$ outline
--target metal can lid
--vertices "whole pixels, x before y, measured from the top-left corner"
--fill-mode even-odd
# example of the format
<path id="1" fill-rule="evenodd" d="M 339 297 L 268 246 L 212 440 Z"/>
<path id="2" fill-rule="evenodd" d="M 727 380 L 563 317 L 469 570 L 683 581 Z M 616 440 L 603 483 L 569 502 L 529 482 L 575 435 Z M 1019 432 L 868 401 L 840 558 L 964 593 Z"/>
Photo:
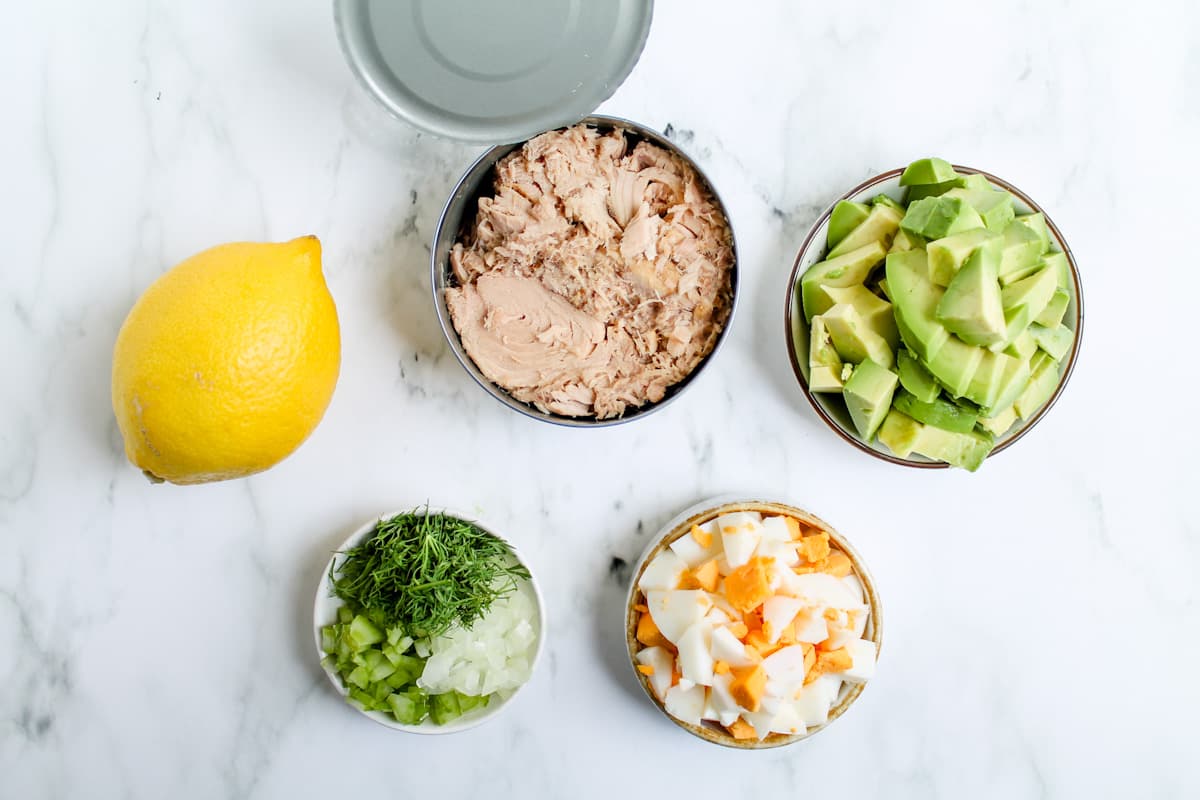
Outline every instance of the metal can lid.
<path id="1" fill-rule="evenodd" d="M 654 0 L 335 0 L 335 18 L 342 48 L 357 78 L 392 114 L 421 129 L 443 137 L 478 143 L 515 142 L 583 119 L 614 92 L 636 64 L 649 31 Z"/>

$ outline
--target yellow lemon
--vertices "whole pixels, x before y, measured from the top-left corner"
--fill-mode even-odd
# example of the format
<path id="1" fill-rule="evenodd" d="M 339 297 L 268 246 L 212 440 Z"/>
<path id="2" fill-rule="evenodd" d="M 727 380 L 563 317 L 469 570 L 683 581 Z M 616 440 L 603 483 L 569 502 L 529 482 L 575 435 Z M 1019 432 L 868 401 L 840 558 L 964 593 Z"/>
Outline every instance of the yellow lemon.
<path id="1" fill-rule="evenodd" d="M 340 335 L 335 306 L 322 275 L 320 242 L 310 235 L 284 243 L 236 243 L 217 246 L 189 258 L 158 278 L 137 301 L 121 328 L 115 345 L 112 378 L 113 406 L 129 460 L 153 480 L 192 484 L 241 477 L 267 469 L 294 451 L 318 424 L 331 398 L 340 368 Z"/>

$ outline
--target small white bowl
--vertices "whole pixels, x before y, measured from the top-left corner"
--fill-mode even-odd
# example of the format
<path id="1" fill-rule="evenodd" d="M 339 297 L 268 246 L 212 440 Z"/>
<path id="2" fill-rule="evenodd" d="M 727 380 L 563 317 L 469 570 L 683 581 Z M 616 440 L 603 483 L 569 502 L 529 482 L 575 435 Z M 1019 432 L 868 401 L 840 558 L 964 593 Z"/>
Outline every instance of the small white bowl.
<path id="1" fill-rule="evenodd" d="M 407 509 L 387 513 L 369 521 L 348 537 L 338 548 L 325 567 L 315 594 L 313 617 L 315 653 L 331 683 L 345 701 L 347 706 L 386 727 L 397 730 L 426 735 L 450 734 L 471 729 L 498 715 L 524 689 L 524 684 L 503 700 L 494 699 L 485 706 L 473 710 L 446 724 L 438 725 L 427 719 L 419 725 L 402 724 L 384 712 L 363 710 L 348 699 L 348 693 L 336 671 L 325 664 L 325 655 L 321 646 L 321 628 L 336 621 L 338 609 L 345 604 L 341 599 L 331 594 L 329 576 L 344 560 L 344 552 L 360 543 L 373 533 L 379 521 L 411 511 Z M 512 543 L 490 526 L 468 515 L 451 509 L 429 506 L 428 512 L 453 517 L 473 524 L 505 542 L 519 562 L 530 571 L 529 586 L 533 594 L 537 611 L 535 648 L 531 663 L 531 674 L 536 668 L 543 649 L 545 612 L 544 600 L 536 579 L 527 561 Z"/>

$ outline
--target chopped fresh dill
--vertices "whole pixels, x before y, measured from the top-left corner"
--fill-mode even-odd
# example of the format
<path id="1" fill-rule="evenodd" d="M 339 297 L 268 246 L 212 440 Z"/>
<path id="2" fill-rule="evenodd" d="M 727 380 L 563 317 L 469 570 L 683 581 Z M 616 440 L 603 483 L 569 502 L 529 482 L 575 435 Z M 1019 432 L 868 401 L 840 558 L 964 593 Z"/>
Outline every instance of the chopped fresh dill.
<path id="1" fill-rule="evenodd" d="M 529 579 L 528 570 L 517 561 L 507 543 L 467 521 L 432 512 L 427 507 L 380 520 L 369 538 L 344 552 L 345 558 L 330 569 L 332 593 L 382 626 L 401 626 L 413 637 L 435 637 L 456 623 L 466 629 L 484 615 L 494 601 L 516 589 L 518 579 Z"/>

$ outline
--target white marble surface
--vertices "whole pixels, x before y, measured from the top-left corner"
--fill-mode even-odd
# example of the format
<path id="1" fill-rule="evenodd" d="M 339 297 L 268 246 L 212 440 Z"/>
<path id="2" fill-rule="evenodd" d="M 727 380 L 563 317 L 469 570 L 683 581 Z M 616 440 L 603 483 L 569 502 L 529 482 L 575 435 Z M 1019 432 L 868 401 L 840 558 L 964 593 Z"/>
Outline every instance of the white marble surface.
<path id="1" fill-rule="evenodd" d="M 1200 136 L 1200 15 L 1188 2 L 939 4 L 661 2 L 641 64 L 603 110 L 665 128 L 709 170 L 731 209 L 744 258 L 739 319 L 717 363 L 677 405 L 636 424 L 593 432 L 560 429 L 518 417 L 480 391 L 448 353 L 434 319 L 427 282 L 426 250 L 444 195 L 478 149 L 432 140 L 381 117 L 353 84 L 336 46 L 327 2 L 28 2 L 8 8 L 0 66 L 3 252 L 0 283 L 0 797 L 11 798 L 577 797 L 662 796 L 963 798 L 1200 796 L 1194 721 L 1200 710 L 1200 531 L 1193 508 L 1198 479 L 1194 200 Z M 783 283 L 795 249 L 818 212 L 845 188 L 874 173 L 932 153 L 1009 178 L 1051 210 L 1080 260 L 1089 314 L 1080 364 L 1061 402 L 1027 439 L 976 474 L 908 471 L 869 460 L 824 429 L 794 386 L 782 342 Z M 879 675 L 849 714 L 816 739 L 779 752 L 748 754 L 719 750 L 683 734 L 651 708 L 628 673 L 619 632 L 622 571 L 657 525 L 696 498 L 746 488 L 758 488 L 818 512 L 855 540 L 875 570 L 887 610 Z M 118 325 L 138 293 L 169 264 L 218 241 L 286 238 L 318 233 L 343 324 L 344 371 L 324 424 L 293 458 L 254 479 L 200 487 L 151 486 L 124 461 L 108 401 L 110 353 Z M 502 719 L 453 738 L 417 738 L 382 730 L 340 704 L 310 655 L 309 608 L 321 565 L 346 532 L 378 511 L 428 500 L 476 508 L 508 529 L 538 569 L 551 609 L 547 654 L 531 685 Z"/>

